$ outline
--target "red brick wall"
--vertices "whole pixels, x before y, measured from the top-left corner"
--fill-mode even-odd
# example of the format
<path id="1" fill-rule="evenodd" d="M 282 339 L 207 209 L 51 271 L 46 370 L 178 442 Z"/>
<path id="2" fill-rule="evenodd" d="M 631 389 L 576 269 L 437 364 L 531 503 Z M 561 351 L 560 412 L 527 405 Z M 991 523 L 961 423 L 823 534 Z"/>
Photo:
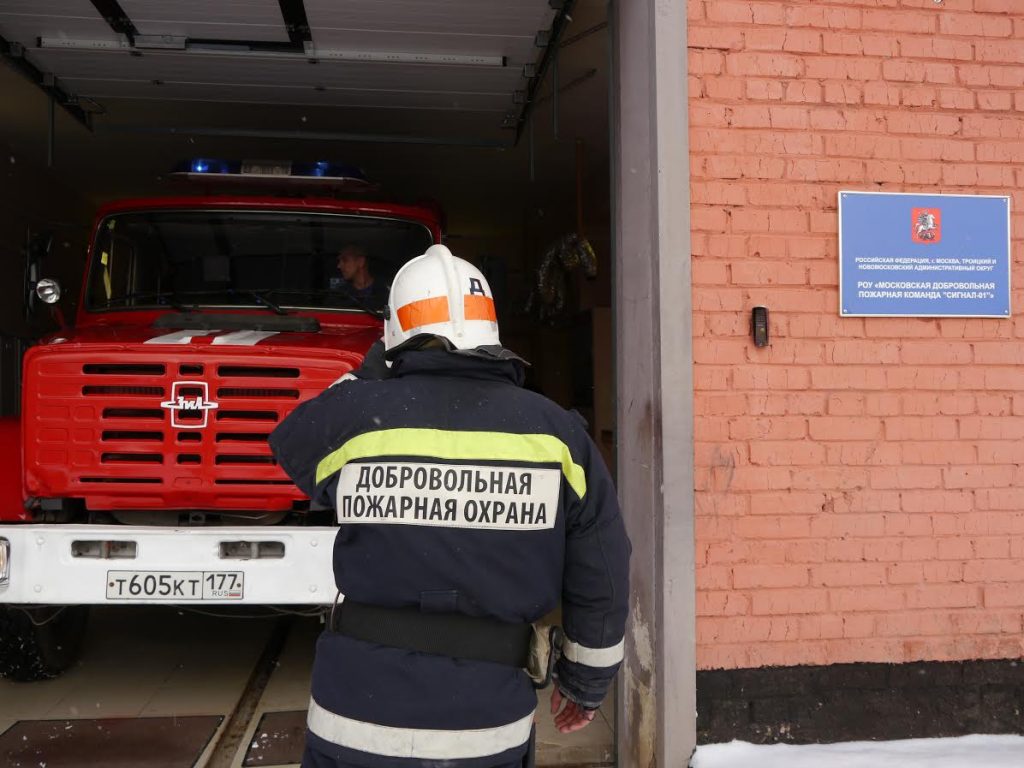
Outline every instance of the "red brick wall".
<path id="1" fill-rule="evenodd" d="M 1024 248 L 1024 46 L 1024 0 L 689 0 L 689 43 L 696 402 L 698 662 L 701 669 L 851 662 L 1024 657 Z M 1013 319 L 871 319 L 838 317 L 837 204 L 838 189 L 1005 194 L 1013 195 Z M 749 338 L 749 309 L 760 303 L 770 308 L 771 347 L 757 350 Z"/>

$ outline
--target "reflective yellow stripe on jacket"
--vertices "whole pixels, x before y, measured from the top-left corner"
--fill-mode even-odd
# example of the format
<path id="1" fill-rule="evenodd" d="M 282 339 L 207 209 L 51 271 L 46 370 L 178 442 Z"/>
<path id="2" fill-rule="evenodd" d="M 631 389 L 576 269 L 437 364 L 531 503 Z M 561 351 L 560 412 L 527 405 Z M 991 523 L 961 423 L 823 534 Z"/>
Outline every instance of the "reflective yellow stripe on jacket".
<path id="1" fill-rule="evenodd" d="M 397 428 L 364 433 L 351 439 L 322 459 L 317 465 L 316 482 L 320 483 L 351 461 L 362 459 L 389 456 L 414 456 L 453 460 L 475 460 L 559 464 L 567 481 L 581 500 L 586 494 L 586 478 L 584 468 L 575 462 L 567 445 L 553 435 L 474 431 L 458 431 L 416 428 Z"/>

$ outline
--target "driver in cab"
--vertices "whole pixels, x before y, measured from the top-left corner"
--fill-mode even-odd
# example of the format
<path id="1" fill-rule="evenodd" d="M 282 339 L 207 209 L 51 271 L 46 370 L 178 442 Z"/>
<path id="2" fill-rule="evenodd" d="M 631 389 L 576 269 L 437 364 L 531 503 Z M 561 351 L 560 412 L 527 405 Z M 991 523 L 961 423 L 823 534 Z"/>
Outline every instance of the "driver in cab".
<path id="1" fill-rule="evenodd" d="M 360 245 L 346 245 L 337 254 L 337 274 L 330 277 L 329 290 L 358 301 L 376 310 L 383 308 L 388 299 L 388 287 L 375 279 L 370 268 L 367 250 Z"/>

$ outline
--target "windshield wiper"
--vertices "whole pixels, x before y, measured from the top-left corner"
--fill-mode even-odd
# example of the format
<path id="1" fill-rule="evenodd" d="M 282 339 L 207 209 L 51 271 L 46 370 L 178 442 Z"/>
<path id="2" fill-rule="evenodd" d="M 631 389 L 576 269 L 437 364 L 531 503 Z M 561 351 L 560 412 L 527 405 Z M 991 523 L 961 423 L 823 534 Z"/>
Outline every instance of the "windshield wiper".
<path id="1" fill-rule="evenodd" d="M 270 289 L 265 293 L 274 294 L 303 295 L 321 297 L 327 295 L 340 293 L 358 307 L 372 316 L 377 318 L 383 320 L 385 316 L 383 309 L 374 308 L 362 298 L 358 296 L 342 284 L 338 289 L 292 289 L 278 288 Z"/>
<path id="2" fill-rule="evenodd" d="M 229 293 L 235 295 L 244 295 L 252 298 L 263 306 L 279 315 L 289 315 L 288 311 L 267 298 L 267 294 L 274 292 L 276 289 L 240 290 L 230 289 Z"/>

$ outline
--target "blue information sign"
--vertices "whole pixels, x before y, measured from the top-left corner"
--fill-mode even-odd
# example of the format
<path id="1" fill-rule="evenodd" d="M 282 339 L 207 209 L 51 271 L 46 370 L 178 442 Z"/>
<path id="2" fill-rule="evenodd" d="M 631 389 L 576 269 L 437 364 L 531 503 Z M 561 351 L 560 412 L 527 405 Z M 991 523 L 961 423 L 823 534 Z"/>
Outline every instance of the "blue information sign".
<path id="1" fill-rule="evenodd" d="M 840 314 L 844 316 L 985 317 L 1010 317 L 1010 204 L 1009 197 L 840 191 L 839 200 Z"/>

